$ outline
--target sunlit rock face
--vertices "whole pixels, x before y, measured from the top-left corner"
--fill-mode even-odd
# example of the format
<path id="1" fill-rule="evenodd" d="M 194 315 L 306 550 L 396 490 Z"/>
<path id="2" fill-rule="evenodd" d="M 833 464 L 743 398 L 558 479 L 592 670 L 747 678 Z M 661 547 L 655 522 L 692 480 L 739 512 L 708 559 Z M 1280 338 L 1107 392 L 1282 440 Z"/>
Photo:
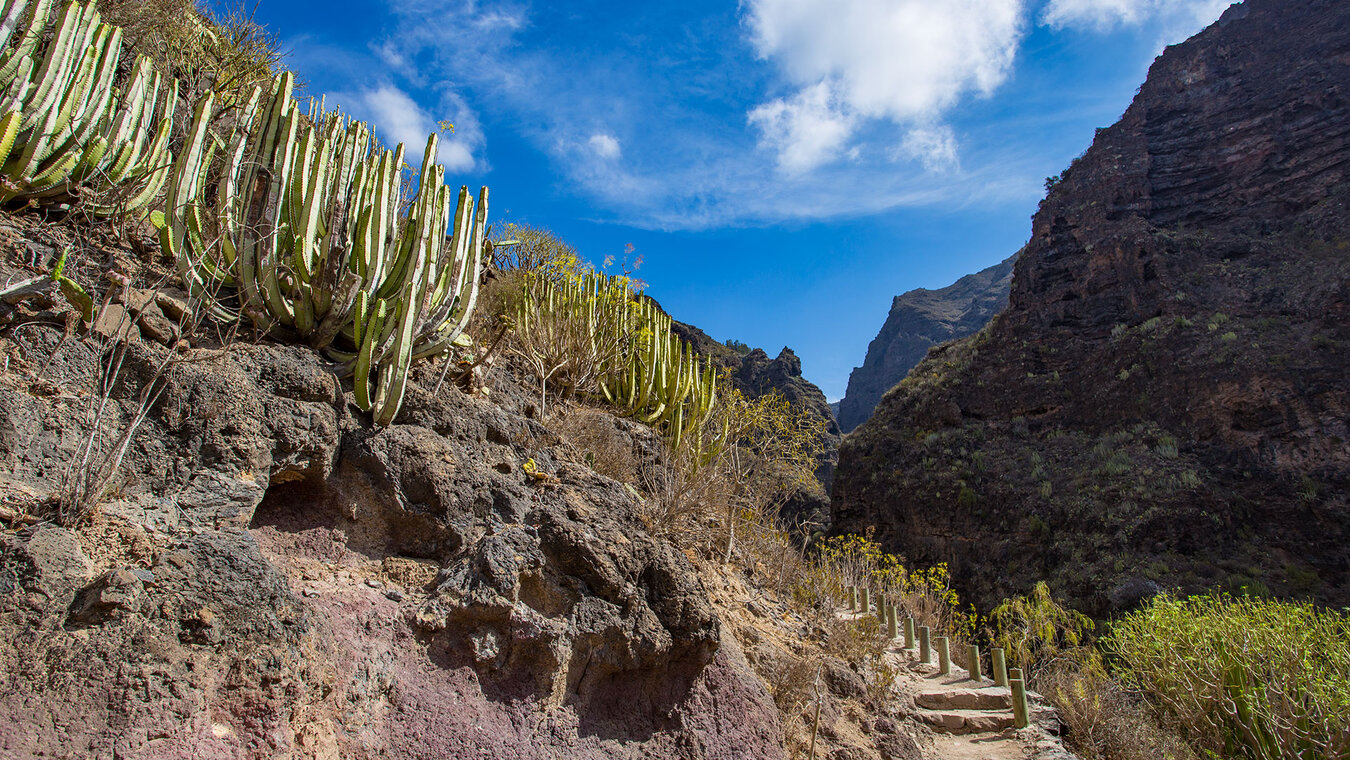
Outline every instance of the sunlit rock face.
<path id="1" fill-rule="evenodd" d="M 1343 547 L 1350 534 L 1350 372 L 1350 5 L 1332 0 L 1249 0 L 1228 10 L 1214 26 L 1159 56 L 1129 110 L 1063 173 L 1033 219 L 1031 239 L 1016 261 L 1008 308 L 979 334 L 935 350 L 883 399 L 874 416 L 844 440 L 833 495 L 837 531 L 876 527 L 881 540 L 917 563 L 949 561 L 965 593 L 986 604 L 1048 577 L 1057 592 L 1102 615 L 1166 587 L 1252 589 L 1345 604 L 1350 597 L 1350 567 Z"/>

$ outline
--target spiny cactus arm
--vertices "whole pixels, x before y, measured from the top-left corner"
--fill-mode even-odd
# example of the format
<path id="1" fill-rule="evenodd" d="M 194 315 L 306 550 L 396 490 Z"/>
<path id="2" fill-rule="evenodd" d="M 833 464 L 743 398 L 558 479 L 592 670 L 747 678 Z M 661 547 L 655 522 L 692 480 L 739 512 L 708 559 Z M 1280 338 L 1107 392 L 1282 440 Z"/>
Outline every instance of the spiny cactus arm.
<path id="1" fill-rule="evenodd" d="M 234 318 L 211 294 L 201 271 L 205 252 L 191 249 L 188 244 L 187 216 L 197 201 L 197 185 L 201 172 L 201 165 L 206 153 L 205 146 L 209 121 L 214 109 L 214 95 L 209 91 L 196 107 L 192 124 L 169 181 L 166 200 L 165 224 L 160 231 L 162 249 L 174 258 L 181 278 L 190 295 L 206 302 L 214 315 L 228 322 Z"/>
<path id="2" fill-rule="evenodd" d="M 19 62 L 16 74 L 6 87 L 3 96 L 0 96 L 0 112 L 7 113 L 14 111 L 22 111 L 30 85 L 29 77 L 33 63 L 32 59 L 24 58 Z"/>
<path id="3" fill-rule="evenodd" d="M 293 270 L 302 282 L 310 282 L 320 257 L 316 255 L 316 245 L 324 199 L 322 189 L 326 185 L 329 148 L 327 138 L 320 138 L 311 128 L 302 140 L 302 146 L 297 155 L 297 171 L 293 172 L 291 200 L 292 218 L 295 238 L 291 256 Z"/>
<path id="4" fill-rule="evenodd" d="M 296 151 L 295 139 L 299 123 L 299 113 L 293 102 L 288 102 L 284 117 L 285 125 L 277 134 L 279 157 L 273 168 L 273 173 L 267 192 L 258 250 L 259 288 L 271 316 L 285 326 L 294 324 L 294 313 L 287 293 L 283 288 L 280 276 L 282 264 L 281 252 L 290 250 L 287 239 L 289 230 L 285 213 L 285 189 L 293 167 Z"/>
<path id="5" fill-rule="evenodd" d="M 466 186 L 461 186 L 452 223 L 449 229 L 449 240 L 443 247 L 443 255 L 448 258 L 448 264 L 441 267 L 435 295 L 439 306 L 430 318 L 430 322 L 439 325 L 450 319 L 459 293 L 463 292 L 465 278 L 473 263 L 468 253 L 471 243 L 471 228 L 473 216 L 473 205 Z"/>
<path id="6" fill-rule="evenodd" d="M 377 394 L 378 400 L 375 406 L 374 421 L 378 424 L 387 426 L 392 423 L 400 408 L 406 388 L 408 372 L 411 362 L 413 331 L 413 305 L 411 293 L 405 293 L 399 305 L 399 312 L 397 334 L 391 356 L 381 363 L 381 382 Z"/>
<path id="7" fill-rule="evenodd" d="M 132 106 L 125 139 L 127 144 L 119 159 L 108 172 L 107 183 L 112 186 L 120 185 L 128 180 L 139 165 L 143 151 L 147 146 L 147 137 L 151 134 L 150 126 L 155 115 L 154 105 L 163 84 L 163 77 L 156 71 L 152 71 L 137 100 Z M 198 187 L 204 187 L 206 182 L 206 173 L 212 165 L 213 156 L 203 162 L 202 176 L 199 180 Z M 218 150 L 220 146 L 216 137 L 211 135 L 210 145 L 212 151 Z"/>
<path id="8" fill-rule="evenodd" d="M 261 316 L 264 312 L 256 281 L 256 266 L 251 256 L 241 260 L 239 252 L 243 236 L 250 234 L 241 228 L 240 221 L 248 206 L 249 199 L 240 196 L 251 193 L 251 186 L 241 185 L 244 156 L 248 147 L 248 136 L 253 129 L 262 89 L 255 85 L 240 111 L 228 142 L 221 174 L 217 187 L 216 220 L 221 232 L 221 258 L 235 273 L 241 301 L 241 310 L 252 317 Z M 177 81 L 169 101 L 175 99 Z M 161 114 L 160 127 L 164 128 L 166 121 Z M 172 113 L 170 109 L 167 123 L 171 125 Z M 254 322 L 261 329 L 265 325 Z"/>
<path id="9" fill-rule="evenodd" d="M 58 103 L 58 117 L 52 128 L 49 143 L 52 153 L 63 147 L 71 132 L 69 128 L 77 112 L 82 111 L 94 80 L 94 74 L 99 64 L 101 48 L 107 34 L 102 27 L 96 35 L 95 45 L 81 49 L 76 55 L 74 65 L 69 74 L 69 78 L 59 94 Z"/>
<path id="10" fill-rule="evenodd" d="M 63 249 L 51 271 L 47 276 L 48 281 L 57 283 L 62 293 L 72 305 L 79 311 L 86 322 L 92 321 L 94 310 L 92 298 L 84 289 L 64 274 L 64 270 L 70 250 L 69 246 Z"/>
<path id="11" fill-rule="evenodd" d="M 0 17 L 0 49 L 4 48 L 18 27 L 19 23 L 24 11 L 28 9 L 28 0 L 7 0 L 4 6 L 3 13 Z"/>
<path id="12" fill-rule="evenodd" d="M 479 292 L 479 284 L 481 277 L 483 260 L 485 252 L 484 241 L 487 222 L 489 193 L 487 186 L 482 186 L 479 193 L 467 258 L 467 280 L 461 280 L 455 294 L 455 298 L 462 298 L 466 287 L 468 292 L 467 297 L 461 308 L 458 321 L 453 332 L 449 337 L 453 340 L 466 329 L 474 311 Z"/>
<path id="13" fill-rule="evenodd" d="M 370 393 L 369 375 L 372 365 L 375 342 L 382 331 L 386 318 L 387 304 L 383 299 L 377 299 L 359 345 L 360 351 L 356 361 L 354 377 L 356 402 L 363 411 L 370 411 L 373 405 Z"/>
<path id="14" fill-rule="evenodd" d="M 137 61 L 134 75 L 116 112 L 103 135 L 109 143 L 109 149 L 102 162 L 97 168 L 103 175 L 104 181 L 110 185 L 118 183 L 131 163 L 133 146 L 133 131 L 143 109 L 146 91 L 152 80 L 153 69 L 148 59 L 142 58 Z"/>
<path id="15" fill-rule="evenodd" d="M 79 312 L 84 322 L 92 322 L 95 310 L 93 300 L 89 293 L 68 277 L 60 276 L 55 278 L 63 295 Z"/>
<path id="16" fill-rule="evenodd" d="M 11 111 L 0 117 L 0 165 L 2 165 L 13 147 L 22 115 L 20 111 Z"/>
<path id="17" fill-rule="evenodd" d="M 63 8 L 58 18 L 55 34 L 49 44 L 33 79 L 34 85 L 25 105 L 29 114 L 23 125 L 22 129 L 33 129 L 54 109 L 68 80 L 68 67 L 77 54 L 74 39 L 82 31 L 80 24 L 86 8 L 78 3 L 70 3 Z M 39 137 L 41 133 L 35 133 L 34 138 Z"/>
<path id="18" fill-rule="evenodd" d="M 134 174 L 143 177 L 141 189 L 123 203 L 121 209 L 130 212 L 139 211 L 156 198 L 166 182 L 173 165 L 173 155 L 168 147 L 173 125 L 173 110 L 177 99 L 178 81 L 173 79 L 165 98 L 161 99 L 159 119 L 156 134 Z M 119 209 L 112 205 L 100 205 L 95 207 L 95 212 L 100 215 L 110 215 Z M 233 266 L 233 257 L 226 258 L 227 266 Z M 226 254 L 222 240 L 221 253 Z"/>
<path id="19" fill-rule="evenodd" d="M 0 81 L 12 81 L 22 66 L 26 64 L 30 66 L 38 45 L 47 27 L 52 0 L 36 0 L 28 5 L 19 22 L 26 28 L 18 41 L 0 57 Z"/>
<path id="20" fill-rule="evenodd" d="M 87 178 L 94 168 L 88 161 L 97 151 L 90 152 L 89 146 L 96 140 L 105 115 L 114 100 L 114 81 L 120 59 L 122 30 L 114 28 L 111 34 L 105 35 L 98 69 L 95 73 L 88 94 L 81 110 L 74 117 L 74 123 L 64 148 L 81 151 L 81 160 L 72 176 L 72 181 L 79 182 Z M 105 140 L 103 150 L 108 148 Z"/>

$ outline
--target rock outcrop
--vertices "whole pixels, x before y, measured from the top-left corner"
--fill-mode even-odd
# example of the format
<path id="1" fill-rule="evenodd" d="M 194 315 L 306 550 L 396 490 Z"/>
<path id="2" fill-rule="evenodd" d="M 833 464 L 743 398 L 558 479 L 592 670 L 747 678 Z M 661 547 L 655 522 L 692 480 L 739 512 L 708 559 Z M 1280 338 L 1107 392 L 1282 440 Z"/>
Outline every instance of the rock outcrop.
<path id="1" fill-rule="evenodd" d="M 223 353 L 194 349 L 178 354 L 152 343 L 132 341 L 103 419 L 108 443 L 141 408 L 141 389 L 159 383 L 121 469 L 126 475 L 89 525 L 74 531 L 41 523 L 0 538 L 0 755 L 100 758 L 375 757 L 617 757 L 782 758 L 778 709 L 722 625 L 694 568 L 669 542 L 649 537 L 637 516 L 633 491 L 579 463 L 549 430 L 531 418 L 530 399 L 506 378 L 496 378 L 492 402 L 451 389 L 434 395 L 414 385 L 394 426 L 371 428 L 323 362 L 308 348 L 236 345 Z M 0 486 L 10 521 L 55 498 L 88 438 L 89 395 L 98 396 L 100 357 L 96 341 L 63 338 L 58 327 L 33 322 L 12 333 L 0 413 Z M 156 368 L 172 356 L 174 361 L 156 382 Z"/>
<path id="2" fill-rule="evenodd" d="M 833 491 L 838 530 L 877 528 L 880 540 L 917 563 L 949 561 L 963 592 L 986 604 L 1047 577 L 1056 592 L 1098 615 L 1129 606 L 1160 588 L 1251 590 L 1314 598 L 1340 607 L 1350 601 L 1350 444 L 1350 7 L 1336 0 L 1246 0 L 1198 36 L 1161 54 L 1129 109 L 1064 173 L 1034 217 L 1031 240 L 1018 256 L 1008 309 L 976 336 L 935 349 L 879 406 L 875 415 L 845 440 Z"/>
<path id="3" fill-rule="evenodd" d="M 951 285 L 937 290 L 915 289 L 894 298 L 886 320 L 877 336 L 870 342 L 863 364 L 851 371 L 845 397 L 839 402 L 838 419 L 842 432 L 849 433 L 869 418 L 885 392 L 901 381 L 924 357 L 932 346 L 974 334 L 1007 305 L 1015 255 L 995 265 L 961 278 Z"/>

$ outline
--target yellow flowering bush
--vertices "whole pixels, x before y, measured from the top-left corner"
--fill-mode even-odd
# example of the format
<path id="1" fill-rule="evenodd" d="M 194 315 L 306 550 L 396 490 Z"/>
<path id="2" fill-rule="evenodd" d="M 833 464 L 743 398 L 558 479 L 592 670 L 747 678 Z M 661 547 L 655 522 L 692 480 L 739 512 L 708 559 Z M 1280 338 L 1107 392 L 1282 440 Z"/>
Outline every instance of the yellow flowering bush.
<path id="1" fill-rule="evenodd" d="M 869 530 L 865 535 L 850 534 L 823 539 L 817 546 L 818 570 L 829 595 L 842 600 L 846 586 L 866 587 L 874 594 L 881 592 L 888 602 L 899 604 L 903 614 L 916 619 L 916 625 L 927 626 L 959 640 L 968 640 L 973 637 L 981 622 L 972 605 L 963 607 L 958 594 L 952 587 L 949 568 L 944 562 L 928 568 L 909 569 L 897 555 L 885 552 Z"/>

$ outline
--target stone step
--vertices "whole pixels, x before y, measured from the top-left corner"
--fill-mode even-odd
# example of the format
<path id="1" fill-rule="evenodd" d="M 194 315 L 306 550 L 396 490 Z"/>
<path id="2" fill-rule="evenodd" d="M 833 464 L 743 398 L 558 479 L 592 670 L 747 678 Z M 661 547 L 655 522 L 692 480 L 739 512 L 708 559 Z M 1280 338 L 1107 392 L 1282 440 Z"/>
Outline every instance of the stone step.
<path id="1" fill-rule="evenodd" d="M 949 689 L 940 691 L 922 692 L 914 695 L 914 700 L 917 707 L 933 710 L 1011 710 L 1011 696 L 1008 688 L 990 687 L 981 689 L 965 688 Z"/>
<path id="2" fill-rule="evenodd" d="M 998 733 L 1013 726 L 1014 720 L 1013 715 L 977 710 L 953 710 L 933 711 L 920 709 L 913 714 L 916 719 L 932 728 L 935 732 L 949 734 Z"/>

